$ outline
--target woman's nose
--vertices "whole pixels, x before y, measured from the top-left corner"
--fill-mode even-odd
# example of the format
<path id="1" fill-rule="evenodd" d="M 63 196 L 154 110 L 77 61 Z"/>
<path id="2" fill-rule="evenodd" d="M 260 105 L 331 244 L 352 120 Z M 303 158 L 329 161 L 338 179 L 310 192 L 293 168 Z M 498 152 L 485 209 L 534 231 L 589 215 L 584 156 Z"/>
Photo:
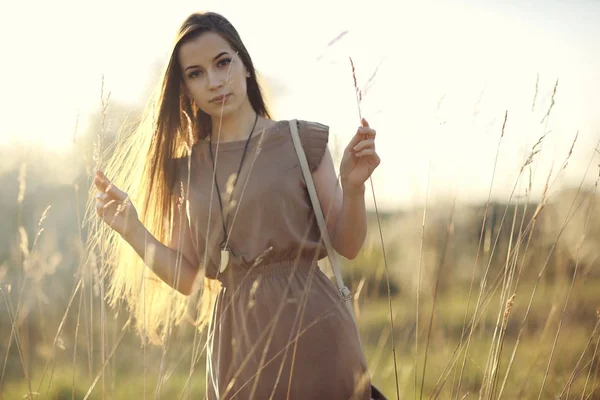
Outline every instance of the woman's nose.
<path id="1" fill-rule="evenodd" d="M 208 76 L 208 80 L 209 88 L 212 89 L 217 89 L 221 88 L 224 84 L 225 80 L 225 77 L 218 73 L 213 72 L 209 72 Z"/>

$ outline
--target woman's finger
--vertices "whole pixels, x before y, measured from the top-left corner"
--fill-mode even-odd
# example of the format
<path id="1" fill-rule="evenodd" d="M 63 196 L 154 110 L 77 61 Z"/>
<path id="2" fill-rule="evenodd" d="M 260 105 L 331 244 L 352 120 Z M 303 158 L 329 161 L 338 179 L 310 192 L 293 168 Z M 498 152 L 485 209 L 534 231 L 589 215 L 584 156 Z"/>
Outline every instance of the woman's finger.
<path id="1" fill-rule="evenodd" d="M 374 139 L 368 139 L 360 142 L 355 146 L 354 146 L 353 150 L 356 152 L 367 148 L 375 148 L 375 143 Z"/>
<path id="2" fill-rule="evenodd" d="M 96 203 L 96 205 L 95 206 L 97 215 L 102 217 L 104 212 L 104 204 L 102 203 Z"/>
<path id="3" fill-rule="evenodd" d="M 98 192 L 95 197 L 97 202 L 101 202 L 103 203 L 107 200 L 108 196 L 106 193 L 102 192 Z"/>
<path id="4" fill-rule="evenodd" d="M 104 208 L 107 208 L 113 205 L 114 203 L 114 205 L 118 204 L 116 200 L 112 199 L 108 200 L 104 205 Z"/>
<path id="5" fill-rule="evenodd" d="M 368 124 L 364 118 L 363 119 L 362 125 L 358 127 L 356 133 L 350 141 L 347 147 L 350 151 L 363 140 L 367 140 L 374 139 L 376 135 L 376 131 L 374 129 L 370 128 Z"/>
<path id="6" fill-rule="evenodd" d="M 357 132 L 361 134 L 366 138 L 375 138 L 376 136 L 376 130 L 369 127 L 359 127 L 357 131 Z"/>
<path id="7" fill-rule="evenodd" d="M 97 171 L 94 181 L 98 189 L 103 192 L 109 195 L 109 197 L 114 198 L 120 201 L 124 201 L 128 197 L 126 193 L 121 190 L 108 179 L 101 171 Z"/>
<path id="8" fill-rule="evenodd" d="M 347 147 L 350 150 L 352 150 L 363 138 L 362 134 L 358 131 L 357 132 L 350 141 Z"/>
<path id="9" fill-rule="evenodd" d="M 106 192 L 111 184 L 112 182 L 102 173 L 103 172 L 98 170 L 94 179 L 94 182 L 98 184 L 96 185 L 99 186 L 100 190 Z"/>
<path id="10" fill-rule="evenodd" d="M 94 178 L 94 184 L 99 191 L 104 191 L 106 188 L 105 182 L 100 177 L 96 176 Z"/>
<path id="11" fill-rule="evenodd" d="M 119 189 L 118 187 L 111 183 L 109 183 L 105 191 L 111 198 L 114 198 L 120 201 L 123 201 L 128 197 L 126 193 Z"/>
<path id="12" fill-rule="evenodd" d="M 376 149 L 365 149 L 355 153 L 355 156 L 360 158 L 361 157 L 372 156 L 376 156 L 377 154 L 375 150 Z"/>

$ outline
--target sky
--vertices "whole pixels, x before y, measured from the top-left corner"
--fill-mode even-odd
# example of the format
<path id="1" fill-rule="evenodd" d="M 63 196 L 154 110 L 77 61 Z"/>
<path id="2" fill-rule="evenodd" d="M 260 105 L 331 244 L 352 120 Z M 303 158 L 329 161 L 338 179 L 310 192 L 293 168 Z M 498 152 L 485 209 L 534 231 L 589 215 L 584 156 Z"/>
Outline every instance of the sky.
<path id="1" fill-rule="evenodd" d="M 352 56 L 361 88 L 377 72 L 360 105 L 361 113 L 377 131 L 377 149 L 383 161 L 372 178 L 378 206 L 392 208 L 457 199 L 463 202 L 485 202 L 489 193 L 497 200 L 523 195 L 530 179 L 528 168 L 520 180 L 519 171 L 539 138 L 547 133 L 531 166 L 533 196 L 539 196 L 549 175 L 556 189 L 585 180 L 590 185 L 598 175 L 599 156 L 593 156 L 600 134 L 600 2 L 594 1 L 418 1 L 320 1 L 286 2 L 270 0 L 246 1 L 178 1 L 157 3 L 109 0 L 98 2 L 63 0 L 1 3 L 0 8 L 0 42 L 4 53 L 0 76 L 0 105 L 3 112 L 0 130 L 0 148 L 17 144 L 47 148 L 48 153 L 68 153 L 71 149 L 76 120 L 83 132 L 87 117 L 99 108 L 101 81 L 113 100 L 134 105 L 145 102 L 148 85 L 153 84 L 154 72 L 167 59 L 175 32 L 189 13 L 206 10 L 220 12 L 234 24 L 249 50 L 258 71 L 272 91 L 272 108 L 275 119 L 295 118 L 318 121 L 331 126 L 330 149 L 337 161 L 360 121 L 349 60 Z M 577 141 L 567 168 L 560 170 L 576 135 Z M 552 113 L 544 120 L 557 84 Z M 370 208 L 373 204 L 370 186 L 367 195 Z M 506 114 L 505 135 L 500 138 Z"/>

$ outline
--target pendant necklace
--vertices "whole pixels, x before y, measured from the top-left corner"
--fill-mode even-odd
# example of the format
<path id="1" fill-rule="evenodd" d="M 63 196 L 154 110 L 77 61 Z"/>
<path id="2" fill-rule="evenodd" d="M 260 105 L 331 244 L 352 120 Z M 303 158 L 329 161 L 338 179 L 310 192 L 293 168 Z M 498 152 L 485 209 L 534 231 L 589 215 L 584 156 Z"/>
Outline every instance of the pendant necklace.
<path id="1" fill-rule="evenodd" d="M 214 182 L 215 184 L 219 202 L 224 239 L 221 243 L 221 257 L 220 261 L 219 272 L 223 272 L 227 268 L 231 254 L 235 254 L 229 246 L 229 237 L 226 226 L 229 220 L 229 211 L 227 214 L 227 218 L 225 220 L 222 200 L 219 186 L 216 177 L 216 167 L 212 147 L 212 139 L 209 145 L 209 151 L 215 177 Z M 258 114 L 256 114 L 254 124 L 246 140 L 240 163 L 238 169 L 230 194 L 228 204 L 230 204 L 243 164 L 247 151 L 250 140 L 251 139 L 257 123 L 258 118 Z M 239 207 L 238 203 L 237 207 Z"/>

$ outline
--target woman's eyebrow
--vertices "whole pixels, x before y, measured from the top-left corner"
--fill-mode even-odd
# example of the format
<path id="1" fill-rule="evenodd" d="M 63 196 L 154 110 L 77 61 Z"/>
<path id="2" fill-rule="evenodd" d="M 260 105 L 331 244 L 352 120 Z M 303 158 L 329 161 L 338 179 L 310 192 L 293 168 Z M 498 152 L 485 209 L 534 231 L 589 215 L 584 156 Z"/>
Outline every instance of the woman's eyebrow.
<path id="1" fill-rule="evenodd" d="M 218 55 L 213 58 L 213 61 L 217 60 L 220 57 L 224 55 L 228 55 L 229 53 L 225 51 L 218 54 Z M 187 67 L 186 67 L 184 71 L 186 71 L 191 68 L 198 67 L 198 65 L 192 65 Z"/>

